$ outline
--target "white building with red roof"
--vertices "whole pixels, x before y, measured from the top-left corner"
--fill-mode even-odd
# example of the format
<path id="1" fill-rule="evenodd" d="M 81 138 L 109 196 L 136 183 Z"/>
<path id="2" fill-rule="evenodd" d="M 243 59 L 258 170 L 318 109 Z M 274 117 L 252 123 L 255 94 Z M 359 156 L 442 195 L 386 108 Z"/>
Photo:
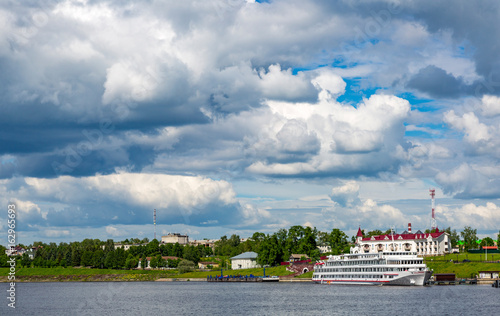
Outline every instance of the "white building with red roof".
<path id="1" fill-rule="evenodd" d="M 351 253 L 367 253 L 390 252 L 396 251 L 399 252 L 413 252 L 419 255 L 442 255 L 450 252 L 451 248 L 449 238 L 449 234 L 445 232 L 440 232 L 437 228 L 435 233 L 423 233 L 419 231 L 415 233 L 411 233 L 411 224 L 408 225 L 408 230 L 400 234 L 374 236 L 368 237 L 364 237 L 360 227 L 358 230 L 355 246 L 351 248 Z"/>

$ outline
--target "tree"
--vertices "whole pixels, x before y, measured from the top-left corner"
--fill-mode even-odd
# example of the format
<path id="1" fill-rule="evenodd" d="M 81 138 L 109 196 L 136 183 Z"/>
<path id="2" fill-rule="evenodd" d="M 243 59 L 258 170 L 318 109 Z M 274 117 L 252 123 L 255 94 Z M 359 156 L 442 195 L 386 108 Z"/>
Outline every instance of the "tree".
<path id="1" fill-rule="evenodd" d="M 92 266 L 93 264 L 93 252 L 88 250 L 85 250 L 82 255 L 81 260 L 81 265 L 84 266 Z"/>
<path id="2" fill-rule="evenodd" d="M 304 253 L 311 257 L 313 252 L 317 250 L 317 246 L 314 232 L 313 231 L 310 227 L 306 227 L 303 231 L 303 237 L 300 239 L 299 244 L 299 253 Z"/>
<path id="3" fill-rule="evenodd" d="M 183 256 L 182 257 L 187 260 L 192 261 L 196 264 L 200 261 L 200 256 L 196 247 L 188 245 L 187 244 L 184 248 Z"/>
<path id="4" fill-rule="evenodd" d="M 92 263 L 93 267 L 100 268 L 104 268 L 104 260 L 105 258 L 104 251 L 100 248 L 93 253 L 92 259 Z"/>
<path id="5" fill-rule="evenodd" d="M 71 260 L 72 266 L 80 266 L 81 256 L 80 249 L 76 246 L 74 246 L 72 250 L 71 256 Z"/>
<path id="6" fill-rule="evenodd" d="M 469 226 L 466 226 L 462 232 L 461 231 L 461 236 L 464 242 L 464 247 L 465 251 L 475 248 L 477 239 L 477 229 L 473 229 Z"/>
<path id="7" fill-rule="evenodd" d="M 128 254 L 127 258 L 125 262 L 125 268 L 128 269 L 133 269 L 137 267 L 137 263 L 138 263 L 137 259 L 131 254 Z"/>
<path id="8" fill-rule="evenodd" d="M 144 254 L 141 258 L 141 267 L 143 270 L 147 268 L 148 262 L 147 264 L 148 260 L 147 262 L 147 256 Z"/>
<path id="9" fill-rule="evenodd" d="M 146 247 L 147 255 L 150 256 L 155 256 L 159 254 L 160 254 L 160 252 L 159 243 L 157 239 L 153 239 L 152 241 L 148 243 Z"/>
<path id="10" fill-rule="evenodd" d="M 104 251 L 105 255 L 106 254 L 111 251 L 114 251 L 115 250 L 114 243 L 112 239 L 108 239 L 105 244 Z"/>
<path id="11" fill-rule="evenodd" d="M 370 231 L 365 235 L 364 236 L 365 238 L 368 237 L 383 235 L 383 232 L 379 230 L 372 230 L 374 231 Z"/>
<path id="12" fill-rule="evenodd" d="M 22 256 L 21 261 L 21 265 L 25 267 L 29 267 L 31 265 L 31 261 L 32 261 L 27 253 L 24 253 Z"/>
<path id="13" fill-rule="evenodd" d="M 126 257 L 127 259 L 127 254 L 123 248 L 121 247 L 115 250 L 115 255 L 114 268 L 116 268 L 120 269 L 125 267 Z"/>
<path id="14" fill-rule="evenodd" d="M 337 255 L 343 253 L 347 245 L 348 247 L 347 235 L 342 231 L 340 229 L 334 228 L 330 234 L 329 243 L 330 241 L 330 246 L 334 255 Z"/>
<path id="15" fill-rule="evenodd" d="M 182 259 L 177 259 L 175 260 L 171 259 L 167 259 L 167 267 L 172 268 L 177 268 L 179 263 L 181 260 Z"/>
<path id="16" fill-rule="evenodd" d="M 180 257 L 184 256 L 183 255 L 183 248 L 179 243 L 175 243 L 173 249 L 173 256 Z"/>
<path id="17" fill-rule="evenodd" d="M 488 246 L 493 246 L 494 244 L 494 243 L 493 239 L 489 237 L 484 237 L 486 238 L 483 238 L 480 244 L 481 247 Z"/>
<path id="18" fill-rule="evenodd" d="M 109 251 L 105 256 L 104 263 L 104 267 L 108 269 L 110 269 L 115 268 L 116 264 L 115 257 L 115 252 L 113 251 Z"/>
<path id="19" fill-rule="evenodd" d="M 194 271 L 195 264 L 194 263 L 194 262 L 187 260 L 183 260 L 179 262 L 178 267 L 179 273 L 185 273 Z"/>

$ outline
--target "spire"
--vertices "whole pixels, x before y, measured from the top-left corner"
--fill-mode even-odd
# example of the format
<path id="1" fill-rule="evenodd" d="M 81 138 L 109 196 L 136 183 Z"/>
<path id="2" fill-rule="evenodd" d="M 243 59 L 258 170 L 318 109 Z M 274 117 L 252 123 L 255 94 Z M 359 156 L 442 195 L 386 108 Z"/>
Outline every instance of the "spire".
<path id="1" fill-rule="evenodd" d="M 356 237 L 363 237 L 363 234 L 359 226 L 358 231 Z"/>

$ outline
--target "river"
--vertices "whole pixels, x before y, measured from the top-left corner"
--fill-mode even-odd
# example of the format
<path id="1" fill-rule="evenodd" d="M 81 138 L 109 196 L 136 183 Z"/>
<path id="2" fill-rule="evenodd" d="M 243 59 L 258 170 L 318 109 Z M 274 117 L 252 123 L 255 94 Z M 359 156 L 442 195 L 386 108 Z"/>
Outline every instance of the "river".
<path id="1" fill-rule="evenodd" d="M 500 310 L 500 290 L 489 285 L 467 285 L 420 287 L 348 286 L 319 285 L 310 283 L 221 283 L 196 282 L 56 282 L 52 283 L 16 283 L 16 306 L 15 310 L 7 306 L 8 300 L 4 298 L 0 311 L 0 315 L 176 315 L 375 315 L 497 315 Z M 0 287 L 7 294 L 8 284 L 3 282 Z"/>

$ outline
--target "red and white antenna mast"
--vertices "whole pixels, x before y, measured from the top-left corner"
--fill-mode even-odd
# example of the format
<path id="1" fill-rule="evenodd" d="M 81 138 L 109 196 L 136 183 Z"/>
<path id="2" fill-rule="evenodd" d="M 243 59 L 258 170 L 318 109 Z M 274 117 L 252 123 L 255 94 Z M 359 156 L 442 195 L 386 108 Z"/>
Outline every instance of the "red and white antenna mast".
<path id="1" fill-rule="evenodd" d="M 431 228 L 433 231 L 436 227 L 437 226 L 435 216 L 435 189 L 430 189 L 429 191 L 430 193 L 431 199 L 432 215 L 431 224 Z"/>
<path id="2" fill-rule="evenodd" d="M 156 209 L 154 209 L 154 239 L 156 239 Z"/>

